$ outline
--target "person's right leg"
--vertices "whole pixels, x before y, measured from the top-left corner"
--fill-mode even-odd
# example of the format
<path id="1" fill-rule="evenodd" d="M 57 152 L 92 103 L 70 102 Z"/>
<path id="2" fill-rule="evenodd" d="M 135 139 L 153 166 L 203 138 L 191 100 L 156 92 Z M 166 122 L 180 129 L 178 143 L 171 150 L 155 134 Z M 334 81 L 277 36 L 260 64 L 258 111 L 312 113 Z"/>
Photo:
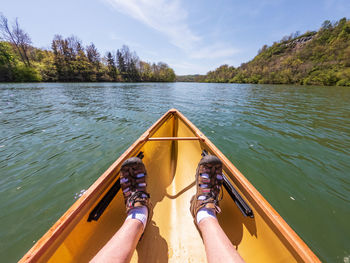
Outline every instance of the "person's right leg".
<path id="1" fill-rule="evenodd" d="M 199 230 L 201 231 L 203 240 L 205 247 L 208 263 L 221 262 L 245 262 L 238 253 L 224 232 L 219 224 L 217 219 L 212 217 L 208 217 L 203 219 L 202 219 L 198 225 Z"/>
<path id="2" fill-rule="evenodd" d="M 216 217 L 216 213 L 221 212 L 219 205 L 219 195 L 223 183 L 222 168 L 222 162 L 216 156 L 208 155 L 203 157 L 198 166 L 196 173 L 196 185 L 197 190 L 196 195 L 193 196 L 191 202 L 191 213 L 194 218 L 194 220 L 201 232 L 206 252 L 208 263 L 217 262 L 245 262 L 233 246 L 221 227 Z"/>

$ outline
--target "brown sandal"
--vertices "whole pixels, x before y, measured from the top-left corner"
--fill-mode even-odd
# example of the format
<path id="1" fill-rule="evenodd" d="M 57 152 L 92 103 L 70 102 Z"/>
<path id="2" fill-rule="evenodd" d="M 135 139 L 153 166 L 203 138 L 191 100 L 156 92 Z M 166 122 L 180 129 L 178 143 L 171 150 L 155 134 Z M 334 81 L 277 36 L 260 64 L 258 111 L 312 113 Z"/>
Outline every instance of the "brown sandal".
<path id="1" fill-rule="evenodd" d="M 222 167 L 222 163 L 220 159 L 213 155 L 205 155 L 201 160 L 198 165 L 196 172 L 196 187 L 197 191 L 195 195 L 192 197 L 190 210 L 194 220 L 196 216 L 199 209 L 204 208 L 213 209 L 217 213 L 221 212 L 219 205 L 219 196 L 223 182 Z"/>
<path id="2" fill-rule="evenodd" d="M 148 210 L 148 222 L 151 218 L 151 209 L 150 196 L 146 189 L 147 184 L 146 180 L 147 178 L 147 174 L 146 169 L 141 159 L 137 157 L 133 157 L 128 159 L 122 164 L 121 169 L 121 174 L 120 181 L 126 207 L 126 211 L 127 213 L 133 208 L 142 206 L 146 206 Z"/>

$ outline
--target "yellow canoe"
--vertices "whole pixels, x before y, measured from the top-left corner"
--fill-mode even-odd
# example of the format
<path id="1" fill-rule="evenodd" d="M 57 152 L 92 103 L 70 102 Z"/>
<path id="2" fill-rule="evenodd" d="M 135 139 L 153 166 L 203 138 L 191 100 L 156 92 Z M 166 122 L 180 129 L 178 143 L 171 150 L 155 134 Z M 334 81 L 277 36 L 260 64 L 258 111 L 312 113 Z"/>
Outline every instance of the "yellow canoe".
<path id="1" fill-rule="evenodd" d="M 100 177 L 23 257 L 20 262 L 88 262 L 106 243 L 120 227 L 125 219 L 125 207 L 119 181 L 119 172 L 122 162 L 133 156 L 142 155 L 148 172 L 148 188 L 154 208 L 154 214 L 132 258 L 132 262 L 206 262 L 204 246 L 201 238 L 194 224 L 189 210 L 191 197 L 195 191 L 195 170 L 204 150 L 219 157 L 223 163 L 224 174 L 226 178 L 223 199 L 220 204 L 223 212 L 217 216 L 221 226 L 242 257 L 247 262 L 320 262 L 316 256 L 292 229 L 227 158 L 185 117 L 175 109 L 171 109 L 153 125 L 121 156 Z"/>

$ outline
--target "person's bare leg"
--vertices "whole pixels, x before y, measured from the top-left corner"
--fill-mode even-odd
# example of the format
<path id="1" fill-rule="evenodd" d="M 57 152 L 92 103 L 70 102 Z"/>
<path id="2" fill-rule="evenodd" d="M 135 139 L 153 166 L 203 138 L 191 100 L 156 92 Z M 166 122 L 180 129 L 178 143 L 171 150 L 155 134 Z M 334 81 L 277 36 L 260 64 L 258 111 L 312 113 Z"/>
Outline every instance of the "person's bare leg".
<path id="1" fill-rule="evenodd" d="M 235 262 L 240 263 L 244 261 L 238 253 L 222 229 L 217 219 L 212 217 L 206 217 L 199 222 L 198 227 L 202 234 L 202 236 L 205 247 L 207 258 L 208 263 L 221 262 Z"/>
<path id="2" fill-rule="evenodd" d="M 143 226 L 142 222 L 136 219 L 127 219 L 122 226 L 118 231 L 99 252 L 92 260 L 91 262 L 100 262 L 107 263 L 112 262 L 117 263 L 126 262 L 130 262 L 131 258 L 141 236 L 143 232 Z"/>
<path id="3" fill-rule="evenodd" d="M 205 247 L 208 263 L 220 262 L 244 262 L 224 232 L 216 218 L 216 214 L 221 212 L 219 205 L 219 197 L 224 179 L 222 171 L 222 161 L 217 157 L 213 155 L 204 155 L 198 164 L 195 177 L 196 179 L 196 193 L 192 198 L 190 202 L 191 203 L 190 210 L 197 226 L 201 233 Z"/>

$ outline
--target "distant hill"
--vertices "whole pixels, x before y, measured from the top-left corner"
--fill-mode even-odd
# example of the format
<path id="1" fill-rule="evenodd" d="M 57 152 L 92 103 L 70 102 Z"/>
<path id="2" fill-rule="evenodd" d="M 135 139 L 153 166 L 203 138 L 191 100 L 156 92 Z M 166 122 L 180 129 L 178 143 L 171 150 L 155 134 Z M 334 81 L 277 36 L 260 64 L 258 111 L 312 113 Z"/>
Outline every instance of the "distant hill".
<path id="1" fill-rule="evenodd" d="M 253 83 L 270 84 L 288 84 L 340 86 L 350 86 L 350 20 L 343 18 L 336 22 L 325 21 L 322 25 L 318 32 L 313 31 L 309 31 L 303 34 L 295 33 L 285 37 L 280 41 L 275 43 L 271 46 L 264 45 L 255 58 L 247 63 L 243 63 L 240 67 L 236 68 L 225 65 L 221 66 L 215 70 L 208 72 L 204 79 L 205 82 Z"/>
<path id="2" fill-rule="evenodd" d="M 175 81 L 178 82 L 203 82 L 205 80 L 206 76 L 204 75 L 194 74 L 196 75 L 177 75 Z"/>

